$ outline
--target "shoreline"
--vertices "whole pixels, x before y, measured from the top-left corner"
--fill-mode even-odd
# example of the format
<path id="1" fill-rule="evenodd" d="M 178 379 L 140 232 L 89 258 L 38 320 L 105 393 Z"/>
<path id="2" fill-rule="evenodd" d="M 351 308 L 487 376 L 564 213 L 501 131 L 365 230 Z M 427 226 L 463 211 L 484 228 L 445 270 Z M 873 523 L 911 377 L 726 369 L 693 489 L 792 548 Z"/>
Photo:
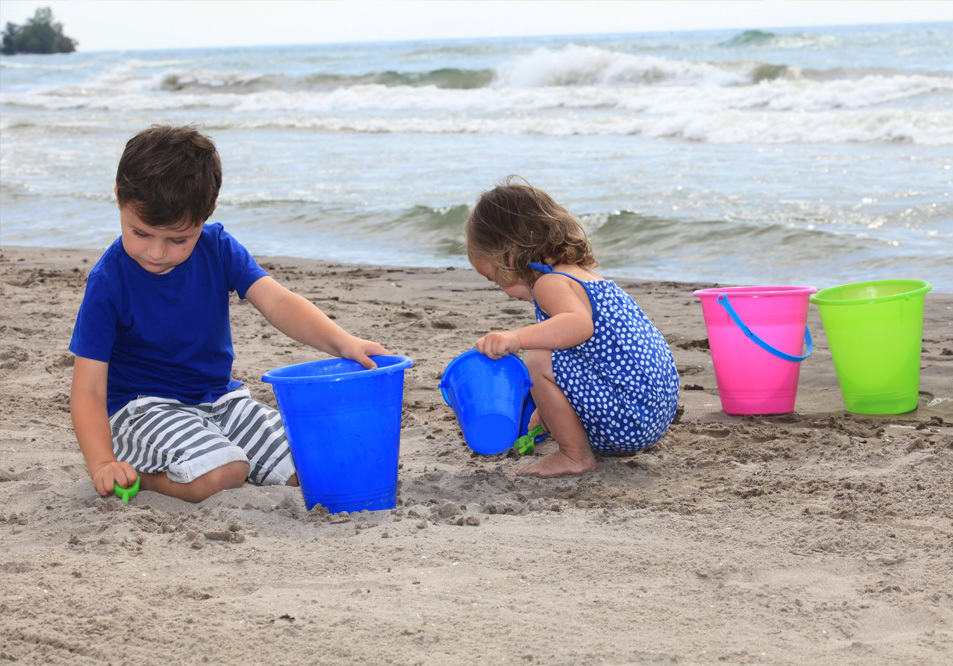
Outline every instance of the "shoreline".
<path id="1" fill-rule="evenodd" d="M 704 284 L 617 279 L 669 339 L 681 377 L 683 413 L 657 446 L 628 458 L 599 458 L 598 469 L 585 477 L 544 480 L 518 477 L 516 457 L 472 455 L 437 387 L 443 367 L 487 331 L 532 322 L 532 306 L 510 300 L 472 270 L 343 264 L 283 257 L 257 258 L 279 282 L 313 301 L 349 331 L 415 360 L 406 374 L 397 509 L 338 515 L 306 511 L 298 488 L 243 486 L 194 505 L 144 491 L 128 505 L 95 494 L 73 436 L 67 407 L 72 361 L 67 345 L 87 274 L 102 251 L 3 246 L 0 250 L 0 292 L 4 305 L 0 341 L 0 600 L 0 659 L 54 662 L 139 661 L 159 651 L 172 661 L 294 662 L 463 663 L 482 653 L 503 664 L 534 660 L 546 663 L 681 661 L 692 663 L 944 663 L 953 651 L 953 564 L 948 557 L 953 531 L 953 385 L 953 294 L 926 294 L 919 410 L 894 417 L 846 414 L 816 307 L 808 315 L 816 352 L 802 367 L 795 413 L 737 417 L 721 412 L 699 302 L 690 293 Z M 277 333 L 251 305 L 231 299 L 236 377 L 248 385 L 254 398 L 275 405 L 270 388 L 259 379 L 267 370 L 324 356 Z"/>
<path id="2" fill-rule="evenodd" d="M 420 271 L 468 271 L 473 269 L 468 264 L 457 266 L 452 265 L 432 266 L 340 261 L 287 255 L 270 255 L 253 253 L 253 257 L 262 264 L 279 262 L 283 265 L 292 266 L 314 265 L 320 266 L 365 267 L 397 271 L 401 270 Z M 106 246 L 99 249 L 25 245 L 0 245 L 0 254 L 8 253 L 25 259 L 40 253 L 49 253 L 52 261 L 57 264 L 70 261 L 70 254 L 75 253 L 79 261 L 90 268 L 106 249 Z M 599 266 L 596 271 L 606 279 L 613 280 L 618 284 L 631 286 L 655 284 L 673 285 L 681 285 L 692 290 L 715 286 L 747 286 L 759 283 L 749 281 L 741 283 L 722 281 L 710 281 L 617 276 L 610 272 L 602 272 Z M 888 275 L 878 279 L 924 279 L 933 287 L 927 295 L 946 296 L 953 296 L 953 291 L 941 291 L 927 278 L 897 277 Z M 811 285 L 819 290 L 848 283 L 848 282 L 819 286 L 815 284 Z M 789 283 L 801 285 L 806 283 L 801 281 Z M 868 280 L 858 279 L 850 282 L 863 282 Z M 767 281 L 763 284 L 781 284 Z"/>

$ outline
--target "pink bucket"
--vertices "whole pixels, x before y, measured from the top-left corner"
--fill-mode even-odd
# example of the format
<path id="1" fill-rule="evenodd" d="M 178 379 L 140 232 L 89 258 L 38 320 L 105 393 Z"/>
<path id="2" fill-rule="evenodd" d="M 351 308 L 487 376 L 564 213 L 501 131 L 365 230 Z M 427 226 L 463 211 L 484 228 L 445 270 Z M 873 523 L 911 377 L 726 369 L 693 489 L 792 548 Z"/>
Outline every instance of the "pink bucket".
<path id="1" fill-rule="evenodd" d="M 722 408 L 728 414 L 767 414 L 786 413 L 794 410 L 800 364 L 814 349 L 806 324 L 810 295 L 817 291 L 814 287 L 794 286 L 755 286 L 702 289 L 692 294 L 701 300 Z M 801 356 L 802 342 L 807 344 L 807 353 Z"/>

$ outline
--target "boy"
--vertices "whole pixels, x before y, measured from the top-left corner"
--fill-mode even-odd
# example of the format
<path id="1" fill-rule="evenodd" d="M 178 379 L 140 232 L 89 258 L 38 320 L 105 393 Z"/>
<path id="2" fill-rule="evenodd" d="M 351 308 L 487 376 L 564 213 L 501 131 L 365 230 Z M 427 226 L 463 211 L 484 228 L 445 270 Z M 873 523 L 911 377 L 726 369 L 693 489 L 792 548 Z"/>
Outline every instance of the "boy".
<path id="1" fill-rule="evenodd" d="M 114 483 L 126 488 L 140 475 L 142 488 L 195 502 L 244 483 L 298 485 L 281 419 L 276 411 L 250 399 L 247 388 L 231 378 L 233 354 L 228 305 L 230 290 L 247 299 L 281 332 L 323 351 L 356 361 L 368 369 L 376 366 L 368 355 L 389 353 L 379 344 L 349 335 L 311 303 L 276 283 L 220 224 L 204 224 L 214 211 L 222 177 L 220 158 L 211 140 L 190 127 L 153 126 L 129 140 L 118 165 L 115 188 L 122 232 L 91 270 L 70 345 L 75 358 L 70 404 L 75 433 L 97 492 L 105 496 L 113 491 Z"/>

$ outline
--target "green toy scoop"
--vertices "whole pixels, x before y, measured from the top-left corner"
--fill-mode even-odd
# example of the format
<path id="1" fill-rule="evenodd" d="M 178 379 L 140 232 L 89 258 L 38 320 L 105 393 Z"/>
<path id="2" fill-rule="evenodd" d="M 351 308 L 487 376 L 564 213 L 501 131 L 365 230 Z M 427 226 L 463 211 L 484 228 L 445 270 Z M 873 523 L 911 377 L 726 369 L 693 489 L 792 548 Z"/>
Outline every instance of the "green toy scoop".
<path id="1" fill-rule="evenodd" d="M 121 499 L 124 503 L 128 504 L 130 500 L 138 494 L 140 486 L 140 478 L 138 475 L 133 485 L 128 488 L 123 488 L 116 482 L 114 486 L 114 494 Z"/>
<path id="2" fill-rule="evenodd" d="M 527 434 L 520 437 L 514 442 L 513 449 L 521 455 L 528 455 L 534 452 L 535 444 L 547 439 L 548 435 L 543 432 L 543 426 L 539 425 L 532 429 Z"/>

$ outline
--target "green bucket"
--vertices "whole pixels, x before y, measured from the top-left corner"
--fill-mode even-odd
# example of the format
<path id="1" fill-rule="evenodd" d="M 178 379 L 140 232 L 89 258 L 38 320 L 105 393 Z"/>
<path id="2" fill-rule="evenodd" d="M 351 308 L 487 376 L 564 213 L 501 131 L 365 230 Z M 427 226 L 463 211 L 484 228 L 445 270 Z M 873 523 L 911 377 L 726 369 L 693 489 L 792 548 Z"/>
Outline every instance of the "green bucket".
<path id="1" fill-rule="evenodd" d="M 847 411 L 860 414 L 897 414 L 911 411 L 917 408 L 925 294 L 933 287 L 923 280 L 881 280 L 848 284 L 824 289 L 812 295 L 810 300 L 818 306 Z"/>

